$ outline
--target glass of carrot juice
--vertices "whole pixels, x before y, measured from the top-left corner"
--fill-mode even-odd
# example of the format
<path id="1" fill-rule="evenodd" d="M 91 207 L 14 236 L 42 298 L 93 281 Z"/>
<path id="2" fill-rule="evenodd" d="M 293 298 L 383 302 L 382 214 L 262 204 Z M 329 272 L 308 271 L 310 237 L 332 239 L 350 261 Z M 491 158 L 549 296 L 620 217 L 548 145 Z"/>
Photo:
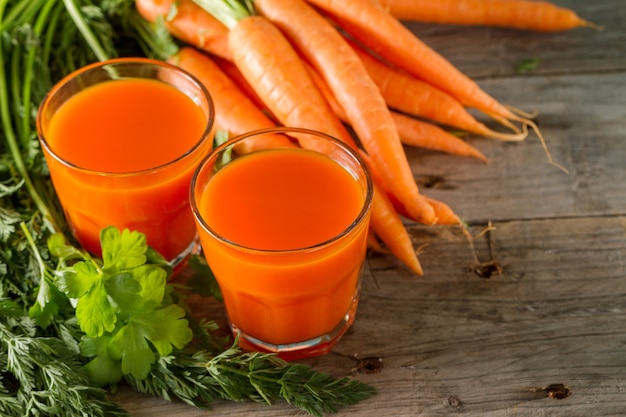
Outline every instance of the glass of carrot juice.
<path id="1" fill-rule="evenodd" d="M 201 163 L 194 175 L 191 187 L 191 203 L 198 227 L 203 253 L 221 288 L 230 326 L 241 347 L 250 350 L 276 353 L 282 358 L 290 360 L 327 353 L 353 323 L 358 303 L 361 269 L 364 262 L 372 196 L 371 178 L 358 155 L 340 141 L 315 131 L 292 128 L 277 128 L 256 131 L 236 137 L 216 148 Z M 265 148 L 264 144 L 277 143 L 270 138 L 286 134 L 295 146 Z"/>
<path id="2" fill-rule="evenodd" d="M 43 99 L 37 114 L 37 130 L 50 173 L 52 182 L 72 231 L 81 245 L 93 254 L 101 255 L 99 237 L 101 229 L 107 226 L 139 231 L 146 235 L 147 243 L 174 265 L 180 264 L 197 246 L 197 232 L 189 201 L 189 188 L 193 172 L 212 147 L 214 112 L 211 98 L 205 87 L 191 75 L 175 66 L 155 60 L 140 58 L 119 58 L 86 66 L 70 74 L 54 86 Z"/>

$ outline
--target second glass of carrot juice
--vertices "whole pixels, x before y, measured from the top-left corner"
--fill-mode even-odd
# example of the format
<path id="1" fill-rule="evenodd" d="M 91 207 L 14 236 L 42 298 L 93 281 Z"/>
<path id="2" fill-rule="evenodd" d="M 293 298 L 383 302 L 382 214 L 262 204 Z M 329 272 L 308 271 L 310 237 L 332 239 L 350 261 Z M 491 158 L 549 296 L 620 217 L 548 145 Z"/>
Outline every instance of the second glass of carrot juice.
<path id="1" fill-rule="evenodd" d="M 101 229 L 108 226 L 139 231 L 145 234 L 149 244 L 175 266 L 197 247 L 197 232 L 189 201 L 189 188 L 193 172 L 212 147 L 214 111 L 210 95 L 204 86 L 188 73 L 170 64 L 145 58 L 119 58 L 86 66 L 67 76 L 52 88 L 40 105 L 37 120 L 37 129 L 54 187 L 73 233 L 84 248 L 97 255 L 101 255 L 99 239 Z"/>
<path id="2" fill-rule="evenodd" d="M 236 137 L 213 150 L 199 166 L 192 180 L 191 203 L 198 227 L 203 253 L 221 288 L 231 329 L 244 349 L 278 353 L 282 358 L 290 360 L 327 353 L 353 323 L 357 307 L 360 287 L 360 273 L 365 258 L 372 194 L 371 179 L 359 156 L 340 141 L 315 131 L 292 128 L 278 128 L 253 132 Z M 294 146 L 264 148 L 264 144 L 278 143 L 273 139 L 284 134 L 293 141 Z"/>

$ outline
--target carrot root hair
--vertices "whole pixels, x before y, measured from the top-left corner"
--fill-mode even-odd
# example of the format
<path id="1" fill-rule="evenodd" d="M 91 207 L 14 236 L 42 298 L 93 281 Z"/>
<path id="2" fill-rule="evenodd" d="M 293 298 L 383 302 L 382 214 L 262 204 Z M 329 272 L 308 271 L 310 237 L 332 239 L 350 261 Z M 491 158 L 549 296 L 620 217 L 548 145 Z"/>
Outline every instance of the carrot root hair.
<path id="1" fill-rule="evenodd" d="M 522 128 L 519 132 L 511 133 L 504 133 L 495 131 L 487 128 L 483 134 L 485 136 L 494 139 L 502 141 L 522 141 L 526 139 L 528 135 L 528 129 L 525 123 L 523 123 Z M 520 130 L 517 128 L 516 126 L 516 130 Z"/>
<path id="2" fill-rule="evenodd" d="M 525 112 L 522 110 L 516 107 L 509 105 L 505 105 L 511 112 L 518 116 L 520 116 L 524 118 L 531 119 L 535 118 L 535 117 L 540 113 L 536 110 L 531 113 Z"/>
<path id="3" fill-rule="evenodd" d="M 569 174 L 569 170 L 568 170 L 562 165 L 556 162 L 553 158 L 548 148 L 545 138 L 535 122 L 528 118 L 520 116 L 516 116 L 513 120 L 520 122 L 522 125 L 522 131 L 520 135 L 526 136 L 528 133 L 528 128 L 535 132 L 535 133 L 539 139 L 545 154 L 550 164 L 555 166 L 564 172 L 564 173 Z M 492 115 L 493 118 L 497 120 L 500 116 Z M 507 120 L 506 121 L 512 124 L 510 120 Z M 505 120 L 503 120 L 500 122 L 504 122 Z"/>
<path id="4" fill-rule="evenodd" d="M 519 134 L 523 132 L 523 128 L 524 124 L 523 122 L 523 118 L 516 116 L 518 115 L 513 115 L 513 119 L 517 121 L 521 122 L 522 128 L 517 127 L 512 121 L 507 118 L 497 114 L 493 113 L 489 113 L 485 113 L 494 120 L 502 125 L 507 128 L 511 130 L 516 134 Z"/>
<path id="5" fill-rule="evenodd" d="M 535 133 L 538 137 L 540 141 L 546 155 L 549 163 L 555 166 L 561 170 L 566 174 L 569 174 L 569 170 L 562 165 L 556 162 L 553 158 L 548 148 L 547 143 L 542 133 L 538 127 L 532 120 L 526 119 L 525 122 Z"/>

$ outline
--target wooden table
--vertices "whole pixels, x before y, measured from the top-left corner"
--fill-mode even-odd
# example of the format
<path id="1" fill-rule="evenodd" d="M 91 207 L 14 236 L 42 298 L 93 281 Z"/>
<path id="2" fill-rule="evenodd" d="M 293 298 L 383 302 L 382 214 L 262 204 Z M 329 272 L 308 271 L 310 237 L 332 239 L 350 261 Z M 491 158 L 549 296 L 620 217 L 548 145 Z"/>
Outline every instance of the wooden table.
<path id="1" fill-rule="evenodd" d="M 557 0 L 558 4 L 575 9 L 582 16 L 606 27 L 602 32 L 584 28 L 562 33 L 547 34 L 498 29 L 408 24 L 411 29 L 499 100 L 526 110 L 538 110 L 537 120 L 555 160 L 570 170 L 568 175 L 549 163 L 535 134 L 522 143 L 506 143 L 477 138 L 471 141 L 491 159 L 489 164 L 422 150 L 406 149 L 416 177 L 424 193 L 447 202 L 468 223 L 475 238 L 474 252 L 458 227 L 427 227 L 407 222 L 416 247 L 427 244 L 420 258 L 426 274 L 416 278 L 391 257 L 369 255 L 364 273 L 361 303 L 354 326 L 329 355 L 304 361 L 314 367 L 338 376 L 353 375 L 377 388 L 375 397 L 339 411 L 336 416 L 437 416 L 461 414 L 465 416 L 626 416 L 626 2 L 622 0 Z M 306 415 L 283 403 L 272 405 L 219 402 L 208 412 L 123 390 L 114 397 L 135 417 L 262 416 L 287 416 Z M 528 74 L 515 73 L 516 64 L 528 58 L 540 58 L 538 67 Z M 218 320 L 223 320 L 221 309 L 217 309 Z"/>

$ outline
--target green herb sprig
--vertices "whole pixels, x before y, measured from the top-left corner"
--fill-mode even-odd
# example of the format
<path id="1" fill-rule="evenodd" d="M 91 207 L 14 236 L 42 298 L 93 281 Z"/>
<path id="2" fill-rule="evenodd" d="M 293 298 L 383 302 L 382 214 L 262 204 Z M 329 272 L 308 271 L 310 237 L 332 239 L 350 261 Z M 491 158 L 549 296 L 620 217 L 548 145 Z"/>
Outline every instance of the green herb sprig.
<path id="1" fill-rule="evenodd" d="M 176 397 L 198 408 L 206 408 L 217 399 L 241 402 L 248 401 L 270 404 L 282 400 L 314 416 L 322 416 L 326 413 L 333 413 L 342 407 L 354 404 L 373 395 L 375 391 L 372 387 L 360 381 L 348 377 L 336 378 L 326 373 L 317 371 L 306 365 L 286 362 L 271 354 L 252 352 L 243 353 L 237 346 L 233 346 L 217 355 L 204 351 L 184 351 L 173 356 L 160 358 L 152 373 L 144 380 L 127 379 L 136 391 L 160 396 L 165 398 Z"/>
<path id="2" fill-rule="evenodd" d="M 100 236 L 103 260 L 95 259 L 86 253 L 66 244 L 62 235 L 54 235 L 49 242 L 50 252 L 61 260 L 54 273 L 54 285 L 76 304 L 75 314 L 77 322 L 84 333 L 80 345 L 82 355 L 92 359 L 84 366 L 92 382 L 99 385 L 115 384 L 124 376 L 129 374 L 138 379 L 143 379 L 149 374 L 152 364 L 161 356 L 169 355 L 176 348 L 180 349 L 190 342 L 193 335 L 186 319 L 186 311 L 172 301 L 167 292 L 172 287 L 166 287 L 168 272 L 163 266 L 167 263 L 148 246 L 144 234 L 127 230 L 121 232 L 112 226 L 103 229 Z M 76 261 L 66 266 L 68 260 Z"/>
<path id="3" fill-rule="evenodd" d="M 82 367 L 75 343 L 70 335 L 74 331 L 71 323 L 58 323 L 59 327 L 69 339 L 41 335 L 39 327 L 23 312 L 23 305 L 4 296 L 0 300 L 0 415 L 7 417 L 21 417 L 29 415 L 50 416 L 82 416 L 107 417 L 128 416 L 127 412 L 107 398 L 106 391 L 93 385 Z"/>

